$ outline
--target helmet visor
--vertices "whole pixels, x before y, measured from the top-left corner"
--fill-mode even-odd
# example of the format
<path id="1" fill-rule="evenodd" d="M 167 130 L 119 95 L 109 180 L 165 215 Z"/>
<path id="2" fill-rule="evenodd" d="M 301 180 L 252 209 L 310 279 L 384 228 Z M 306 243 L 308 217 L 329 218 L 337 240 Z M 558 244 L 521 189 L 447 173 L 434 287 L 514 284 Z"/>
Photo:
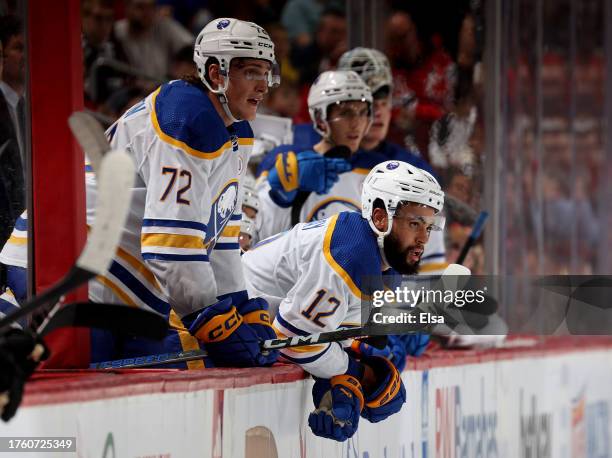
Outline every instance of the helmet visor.
<path id="1" fill-rule="evenodd" d="M 278 64 L 274 63 L 269 70 L 265 71 L 253 66 L 249 66 L 242 68 L 231 68 L 228 76 L 232 79 L 240 79 L 250 81 L 266 81 L 269 87 L 277 87 L 280 83 L 280 68 Z"/>
<path id="2" fill-rule="evenodd" d="M 405 213 L 400 216 L 394 216 L 394 221 L 399 221 L 404 227 L 417 232 L 424 230 L 428 233 L 435 231 L 443 231 L 445 224 L 445 217 L 440 215 L 428 216 L 417 215 L 412 213 Z"/>

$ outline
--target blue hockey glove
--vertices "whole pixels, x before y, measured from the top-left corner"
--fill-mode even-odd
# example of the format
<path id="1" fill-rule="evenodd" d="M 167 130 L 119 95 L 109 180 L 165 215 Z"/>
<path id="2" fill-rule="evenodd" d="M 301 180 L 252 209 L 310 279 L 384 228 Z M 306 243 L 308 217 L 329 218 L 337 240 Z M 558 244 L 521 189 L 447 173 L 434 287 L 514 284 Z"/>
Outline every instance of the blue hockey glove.
<path id="1" fill-rule="evenodd" d="M 406 400 L 406 392 L 399 372 L 389 360 L 381 357 L 374 356 L 372 357 L 363 357 L 360 361 L 371 368 L 377 378 L 377 386 L 370 393 L 366 393 L 365 398 L 365 406 L 361 414 L 361 416 L 374 423 L 384 420 L 389 416 L 398 412 Z"/>
<path id="2" fill-rule="evenodd" d="M 309 416 L 308 423 L 313 433 L 318 436 L 340 441 L 344 441 L 353 436 L 357 429 L 360 415 L 364 404 L 363 390 L 358 379 L 350 375 L 344 374 L 335 376 L 330 379 L 317 379 L 313 387 L 312 393 L 316 408 Z"/>
<path id="3" fill-rule="evenodd" d="M 405 354 L 416 357 L 421 356 L 424 352 L 430 341 L 430 337 L 428 334 L 418 333 L 415 334 L 410 334 L 395 336 L 393 336 L 397 338 L 401 341 L 403 345 L 405 350 Z M 399 345 L 399 342 L 396 343 Z"/>
<path id="4" fill-rule="evenodd" d="M 389 359 L 395 366 L 399 372 L 402 372 L 406 364 L 406 351 L 405 344 L 401 338 L 405 336 L 389 335 L 387 338 L 387 346 L 383 349 L 378 349 L 359 340 L 354 340 L 350 348 L 357 355 L 363 357 L 377 356 Z"/>
<path id="5" fill-rule="evenodd" d="M 260 349 L 260 339 L 258 334 L 251 324 L 245 323 L 243 318 L 232 304 L 231 298 L 226 298 L 206 308 L 198 314 L 193 322 L 189 327 L 189 332 L 205 344 L 210 357 L 215 365 L 221 367 L 248 367 L 268 365 L 274 362 L 267 355 L 263 355 Z M 183 322 L 189 323 L 189 318 L 184 318 Z"/>
<path id="6" fill-rule="evenodd" d="M 334 158 L 327 158 L 313 151 L 304 151 L 297 154 L 293 152 L 288 152 L 277 155 L 275 166 L 270 171 L 268 178 L 270 184 L 273 199 L 280 200 L 289 205 L 296 197 L 297 191 L 314 192 L 321 194 L 327 194 L 334 183 L 338 181 L 338 175 L 351 170 L 351 164 L 344 159 Z"/>
<path id="7" fill-rule="evenodd" d="M 271 319 L 268 310 L 269 306 L 265 299 L 261 298 L 254 298 L 243 302 L 235 307 L 243 318 L 243 322 L 249 325 L 255 332 L 260 340 L 277 339 L 276 334 L 271 324 Z M 279 354 L 278 350 L 268 350 L 261 354 L 267 359 L 264 365 L 272 365 L 277 359 Z"/>

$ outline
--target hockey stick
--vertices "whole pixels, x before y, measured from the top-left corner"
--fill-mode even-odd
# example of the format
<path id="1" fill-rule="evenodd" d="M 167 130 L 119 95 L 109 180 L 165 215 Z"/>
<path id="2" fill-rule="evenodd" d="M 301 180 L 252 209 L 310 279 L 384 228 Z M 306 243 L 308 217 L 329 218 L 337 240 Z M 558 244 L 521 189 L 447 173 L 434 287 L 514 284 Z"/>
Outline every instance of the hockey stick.
<path id="1" fill-rule="evenodd" d="M 69 117 L 68 122 L 70 128 L 81 148 L 88 158 L 95 173 L 99 172 L 100 165 L 104 154 L 110 150 L 110 145 L 106 137 L 103 129 L 99 122 L 89 113 L 84 111 L 75 112 Z"/>
<path id="2" fill-rule="evenodd" d="M 56 329 L 66 327 L 87 327 L 111 330 L 112 331 L 155 340 L 160 340 L 167 336 L 168 326 L 166 318 L 160 314 L 140 308 L 123 305 L 87 302 L 80 302 L 67 304 L 49 314 L 37 330 L 37 334 L 43 337 Z"/>
<path id="3" fill-rule="evenodd" d="M 134 178 L 134 167 L 132 159 L 123 151 L 118 150 L 109 152 L 104 158 L 101 163 L 98 181 L 98 192 L 96 212 L 96 217 L 89 233 L 87 242 L 77 261 L 64 278 L 39 296 L 35 297 L 13 313 L 0 319 L 0 331 L 19 319 L 47 304 L 56 302 L 60 297 L 94 277 L 105 272 L 111 261 L 120 238 L 127 215 L 130 202 L 130 191 L 132 187 Z M 119 199 L 115 196 L 126 196 Z"/>
<path id="4" fill-rule="evenodd" d="M 488 212 L 485 211 L 481 211 L 476 221 L 468 238 L 463 246 L 461 251 L 456 261 L 456 264 L 461 264 L 464 262 L 467 255 L 469 251 L 479 237 L 483 229 L 485 223 L 488 217 Z"/>
<path id="5" fill-rule="evenodd" d="M 388 335 L 401 333 L 429 331 L 425 326 L 414 326 L 410 329 L 406 329 L 408 325 L 395 326 L 366 324 L 362 327 L 353 328 L 319 333 L 302 336 L 294 336 L 286 338 L 272 339 L 261 342 L 261 350 L 276 350 L 284 348 L 322 344 L 342 341 L 347 339 L 377 335 Z M 200 349 L 176 352 L 155 355 L 150 355 L 137 358 L 130 358 L 90 364 L 90 368 L 99 369 L 138 368 L 149 367 L 167 364 L 191 361 L 201 359 L 207 356 L 207 352 Z M 458 264 L 450 264 L 442 274 L 442 280 L 445 277 L 470 275 L 470 270 Z M 413 312 L 424 312 L 429 309 L 416 306 Z"/>

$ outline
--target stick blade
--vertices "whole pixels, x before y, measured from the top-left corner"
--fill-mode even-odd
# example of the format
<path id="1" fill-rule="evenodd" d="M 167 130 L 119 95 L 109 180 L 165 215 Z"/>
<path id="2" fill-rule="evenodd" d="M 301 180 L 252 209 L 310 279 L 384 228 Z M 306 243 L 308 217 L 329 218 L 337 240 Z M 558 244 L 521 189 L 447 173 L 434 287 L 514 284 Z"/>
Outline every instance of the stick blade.
<path id="1" fill-rule="evenodd" d="M 463 265 L 457 264 L 449 264 L 447 268 L 443 271 L 441 279 L 445 289 L 451 291 L 455 291 L 463 288 L 469 279 L 471 275 L 471 270 Z"/>
<path id="2" fill-rule="evenodd" d="M 135 173 L 134 163 L 130 156 L 123 150 L 114 150 L 107 153 L 102 161 L 98 181 L 98 190 L 95 219 L 88 237 L 87 243 L 76 264 L 81 268 L 96 274 L 103 274 L 110 264 L 120 240 L 124 225 L 128 215 Z"/>
<path id="3" fill-rule="evenodd" d="M 154 312 L 139 308 L 122 305 L 101 303 L 82 302 L 68 304 L 59 309 L 49 320 L 46 326 L 39 332 L 43 336 L 56 329 L 66 327 L 83 327 L 103 329 L 112 331 L 155 340 L 161 340 L 167 335 L 168 329 L 167 319 L 162 315 Z"/>
<path id="4" fill-rule="evenodd" d="M 73 112 L 68 121 L 69 126 L 74 136 L 88 158 L 95 173 L 99 173 L 100 167 L 104 154 L 111 149 L 103 128 L 99 122 L 90 114 L 85 111 Z"/>

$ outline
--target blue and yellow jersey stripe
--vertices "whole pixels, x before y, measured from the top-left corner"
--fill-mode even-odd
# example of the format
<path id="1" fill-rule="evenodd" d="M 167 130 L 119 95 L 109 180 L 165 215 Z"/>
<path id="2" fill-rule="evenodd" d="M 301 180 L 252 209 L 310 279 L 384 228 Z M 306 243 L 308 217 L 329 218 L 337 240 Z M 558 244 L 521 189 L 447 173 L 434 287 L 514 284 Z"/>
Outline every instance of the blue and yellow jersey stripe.
<path id="1" fill-rule="evenodd" d="M 151 103 L 151 122 L 158 137 L 164 142 L 180 149 L 191 156 L 200 159 L 211 160 L 220 157 L 224 152 L 233 150 L 232 143 L 227 134 L 227 130 L 206 94 L 196 87 L 184 82 L 177 81 L 173 83 L 161 86 L 152 94 Z M 250 128 L 237 128 L 238 134 L 245 135 L 236 139 L 239 146 L 251 146 L 255 143 Z M 201 125 L 209 135 L 204 135 L 200 132 L 194 132 L 194 125 Z"/>
<path id="2" fill-rule="evenodd" d="M 201 222 L 164 219 L 148 219 L 144 218 L 142 226 L 141 235 L 141 254 L 143 259 L 148 260 L 185 261 L 196 261 L 209 262 L 204 241 L 206 234 L 207 226 Z"/>
<path id="3" fill-rule="evenodd" d="M 380 276 L 382 271 L 381 259 L 375 237 L 366 220 L 362 218 L 360 214 L 355 212 L 343 212 L 330 218 L 325 234 L 322 249 L 325 258 L 328 263 L 349 288 L 354 295 L 360 299 L 369 300 L 371 296 L 371 290 L 379 285 L 369 284 Z"/>

